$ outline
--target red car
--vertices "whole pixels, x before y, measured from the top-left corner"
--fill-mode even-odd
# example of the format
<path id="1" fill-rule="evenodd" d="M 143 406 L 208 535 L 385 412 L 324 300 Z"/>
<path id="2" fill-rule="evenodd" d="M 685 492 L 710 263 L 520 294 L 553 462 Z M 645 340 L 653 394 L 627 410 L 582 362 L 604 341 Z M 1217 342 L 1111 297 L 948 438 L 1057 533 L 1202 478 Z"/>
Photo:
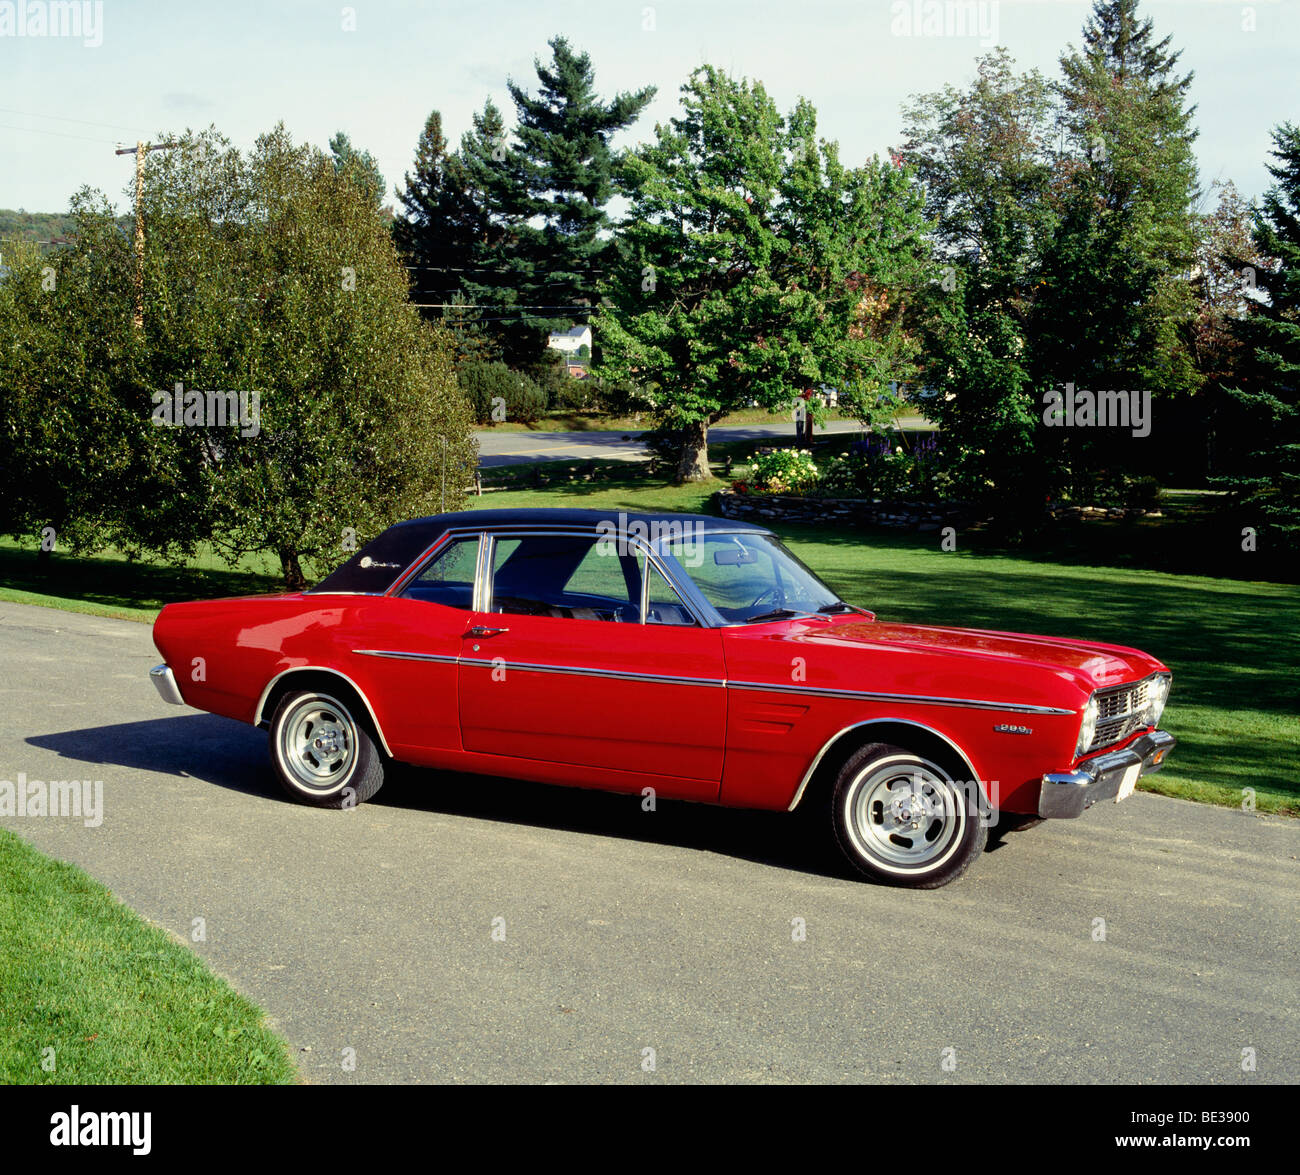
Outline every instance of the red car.
<path id="1" fill-rule="evenodd" d="M 1176 740 L 1158 727 L 1171 682 L 1166 666 L 1143 652 L 1115 646 L 997 632 L 886 623 L 842 600 L 765 529 L 718 518 L 543 509 L 467 512 L 423 518 L 393 526 L 306 593 L 168 605 L 154 624 L 154 641 L 165 659 L 151 674 L 164 699 L 267 728 L 276 776 L 292 797 L 320 806 L 344 808 L 374 796 L 390 762 L 752 808 L 821 807 L 848 862 L 871 879 L 920 887 L 940 886 L 960 875 L 983 850 L 989 826 L 1001 818 L 1076 817 L 1096 801 L 1129 796 L 1141 774 L 1159 769 Z"/>

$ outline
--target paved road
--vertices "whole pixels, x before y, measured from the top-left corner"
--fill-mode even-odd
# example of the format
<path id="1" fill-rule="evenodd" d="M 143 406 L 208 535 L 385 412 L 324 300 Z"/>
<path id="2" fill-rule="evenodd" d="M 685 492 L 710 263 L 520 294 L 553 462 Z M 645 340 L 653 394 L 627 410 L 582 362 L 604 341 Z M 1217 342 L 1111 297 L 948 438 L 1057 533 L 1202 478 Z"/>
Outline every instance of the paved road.
<path id="1" fill-rule="evenodd" d="M 549 461 L 585 461 L 640 460 L 647 456 L 639 431 L 621 432 L 501 432 L 485 429 L 474 433 L 480 444 L 480 468 Z M 782 423 L 712 428 L 709 435 L 712 442 L 743 441 L 769 441 L 773 438 L 791 438 L 794 434 L 793 423 Z M 858 432 L 861 426 L 855 421 L 832 421 L 817 430 L 817 435 Z M 928 427 L 920 417 L 900 417 L 900 424 L 907 428 Z"/>
<path id="2" fill-rule="evenodd" d="M 669 804 L 643 814 L 636 800 L 525 784 L 405 772 L 355 812 L 322 812 L 281 800 L 266 765 L 262 732 L 159 702 L 144 674 L 156 658 L 145 626 L 0 603 L 0 778 L 103 779 L 106 811 L 98 829 L 69 819 L 0 818 L 45 851 L 80 864 L 153 922 L 187 938 L 192 918 L 206 918 L 209 939 L 194 949 L 273 1015 L 310 1082 L 467 1081 L 592 1082 L 843 1081 L 1292 1083 L 1300 1079 L 1300 1021 L 1296 960 L 1300 824 L 1143 795 L 1069 821 L 1009 835 L 956 886 L 922 894 L 853 882 L 794 834 L 789 817 Z M 1257 1073 L 1241 1072 L 1242 1049 L 1256 1049 Z M 807 941 L 792 941 L 792 919 L 806 919 Z M 346 1048 L 356 1049 L 356 1071 L 341 1069 Z M 655 1072 L 642 1071 L 645 1048 L 655 1049 Z M 504 919 L 505 941 L 492 940 L 495 918 Z"/>

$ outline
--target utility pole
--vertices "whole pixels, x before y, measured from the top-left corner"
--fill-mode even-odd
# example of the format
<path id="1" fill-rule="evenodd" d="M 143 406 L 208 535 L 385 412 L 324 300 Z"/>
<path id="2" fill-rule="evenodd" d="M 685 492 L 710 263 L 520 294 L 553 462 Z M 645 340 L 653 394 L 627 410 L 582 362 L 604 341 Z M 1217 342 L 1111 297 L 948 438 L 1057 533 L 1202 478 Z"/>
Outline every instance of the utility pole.
<path id="1" fill-rule="evenodd" d="M 136 270 L 136 294 L 133 324 L 137 332 L 143 329 L 143 292 L 144 234 L 142 212 L 144 165 L 146 155 L 153 151 L 174 149 L 180 145 L 174 142 L 155 144 L 138 141 L 134 148 L 120 148 L 115 150 L 115 154 L 120 156 L 134 154 L 136 158 L 135 236 Z"/>

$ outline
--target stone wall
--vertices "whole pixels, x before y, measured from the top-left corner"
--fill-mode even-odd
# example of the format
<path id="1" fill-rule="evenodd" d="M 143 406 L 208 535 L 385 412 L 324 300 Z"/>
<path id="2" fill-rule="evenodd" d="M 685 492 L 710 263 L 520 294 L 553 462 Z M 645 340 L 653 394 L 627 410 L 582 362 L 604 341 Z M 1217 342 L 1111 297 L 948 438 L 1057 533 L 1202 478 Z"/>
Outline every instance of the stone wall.
<path id="1" fill-rule="evenodd" d="M 762 524 L 774 521 L 890 527 L 920 531 L 933 531 L 949 525 L 960 526 L 969 524 L 975 517 L 969 505 L 964 503 L 828 498 L 816 498 L 723 491 L 716 495 L 718 507 L 724 517 Z"/>

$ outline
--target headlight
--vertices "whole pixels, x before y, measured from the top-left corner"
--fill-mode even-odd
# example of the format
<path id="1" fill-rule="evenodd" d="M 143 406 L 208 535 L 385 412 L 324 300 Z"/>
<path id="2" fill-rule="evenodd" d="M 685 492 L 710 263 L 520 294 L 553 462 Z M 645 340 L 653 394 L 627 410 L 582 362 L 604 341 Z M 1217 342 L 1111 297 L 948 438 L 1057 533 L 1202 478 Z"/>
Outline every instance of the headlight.
<path id="1" fill-rule="evenodd" d="M 1171 680 L 1168 675 L 1156 675 L 1151 680 L 1148 688 L 1147 701 L 1144 717 L 1148 724 L 1154 726 L 1158 725 L 1169 695 Z"/>
<path id="2" fill-rule="evenodd" d="M 1084 754 L 1091 744 L 1096 732 L 1099 709 L 1097 698 L 1094 696 L 1089 699 L 1084 711 L 1076 751 L 1076 756 Z"/>

